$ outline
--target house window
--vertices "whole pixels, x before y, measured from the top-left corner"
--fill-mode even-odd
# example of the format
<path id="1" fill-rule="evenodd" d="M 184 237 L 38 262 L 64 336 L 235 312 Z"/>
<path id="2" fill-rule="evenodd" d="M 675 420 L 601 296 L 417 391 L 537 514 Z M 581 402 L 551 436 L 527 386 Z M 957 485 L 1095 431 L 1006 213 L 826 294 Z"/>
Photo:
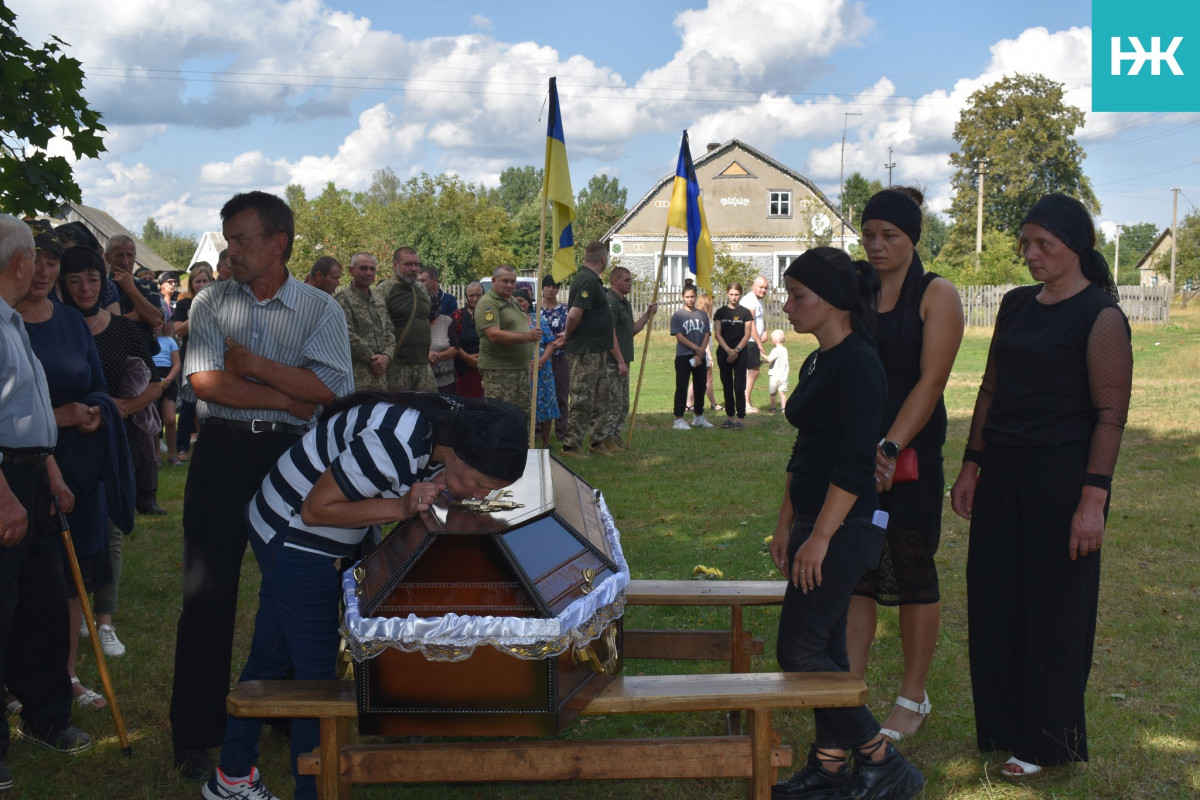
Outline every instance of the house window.
<path id="1" fill-rule="evenodd" d="M 688 261 L 686 255 L 667 255 L 663 264 L 661 286 L 676 287 L 682 287 L 686 278 L 692 277 L 688 271 Z"/>
<path id="2" fill-rule="evenodd" d="M 770 191 L 768 194 L 768 216 L 774 218 L 792 218 L 792 191 Z"/>
<path id="3" fill-rule="evenodd" d="M 775 265 L 772 283 L 770 285 L 780 287 L 784 286 L 783 279 L 783 275 L 791 263 L 800 253 L 779 254 L 777 253 L 775 257 Z"/>

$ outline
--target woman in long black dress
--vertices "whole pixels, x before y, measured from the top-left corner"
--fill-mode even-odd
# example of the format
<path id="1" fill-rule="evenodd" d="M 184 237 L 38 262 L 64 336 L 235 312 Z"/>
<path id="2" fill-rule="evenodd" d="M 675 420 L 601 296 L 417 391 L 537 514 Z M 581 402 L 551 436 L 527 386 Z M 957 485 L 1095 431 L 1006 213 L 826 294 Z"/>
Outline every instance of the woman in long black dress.
<path id="1" fill-rule="evenodd" d="M 1073 198 L 1051 193 L 1037 202 L 1022 224 L 1020 244 L 1032 277 L 1040 283 L 1011 290 L 1001 303 L 961 470 L 951 492 L 954 511 L 972 522 L 967 567 L 970 663 L 979 750 L 1012 752 L 1001 771 L 1009 777 L 1024 777 L 1061 763 L 1088 760 L 1084 697 L 1094 645 L 1102 546 L 1112 480 L 1129 404 L 1132 376 L 1131 333 L 1105 260 L 1095 249 L 1095 227 L 1085 207 Z"/>
<path id="2" fill-rule="evenodd" d="M 787 401 L 786 418 L 799 431 L 787 467 L 787 478 L 776 528 L 769 549 L 775 565 L 788 580 L 779 623 L 777 657 L 781 667 L 788 672 L 850 671 L 846 650 L 846 618 L 852 592 L 865 572 L 876 565 L 883 546 L 885 522 L 879 517 L 875 478 L 875 444 L 887 383 L 870 334 L 879 279 L 868 262 L 853 262 L 838 248 L 814 248 L 794 260 L 784 275 L 788 298 L 783 308 L 796 332 L 814 334 L 820 346 L 802 363 L 796 388 Z M 838 796 L 884 800 L 906 800 L 921 790 L 925 780 L 884 735 L 866 705 L 855 708 L 815 709 L 815 739 L 806 767 L 772 789 L 775 800 L 805 800 Z M 855 766 L 852 772 L 846 761 L 853 750 Z"/>

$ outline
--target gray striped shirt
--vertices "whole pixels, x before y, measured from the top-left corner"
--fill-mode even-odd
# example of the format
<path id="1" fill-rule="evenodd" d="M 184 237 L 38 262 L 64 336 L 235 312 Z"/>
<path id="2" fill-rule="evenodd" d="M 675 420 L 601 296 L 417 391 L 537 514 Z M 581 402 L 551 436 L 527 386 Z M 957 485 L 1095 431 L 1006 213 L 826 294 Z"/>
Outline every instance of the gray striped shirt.
<path id="1" fill-rule="evenodd" d="M 310 369 L 338 397 L 354 390 L 345 316 L 332 297 L 289 276 L 272 298 L 259 302 L 248 286 L 231 280 L 214 283 L 195 297 L 189 315 L 190 325 L 185 374 L 224 369 L 225 338 L 229 338 L 259 355 L 283 365 Z M 200 420 L 213 417 L 244 421 L 257 419 L 294 424 L 308 424 L 314 420 L 300 420 L 284 411 L 271 409 L 236 409 L 198 398 L 197 413 Z"/>
<path id="2" fill-rule="evenodd" d="M 34 354 L 22 318 L 0 297 L 0 446 L 16 449 L 24 448 L 53 449 L 57 439 L 57 430 L 50 402 L 46 377 L 41 363 Z"/>

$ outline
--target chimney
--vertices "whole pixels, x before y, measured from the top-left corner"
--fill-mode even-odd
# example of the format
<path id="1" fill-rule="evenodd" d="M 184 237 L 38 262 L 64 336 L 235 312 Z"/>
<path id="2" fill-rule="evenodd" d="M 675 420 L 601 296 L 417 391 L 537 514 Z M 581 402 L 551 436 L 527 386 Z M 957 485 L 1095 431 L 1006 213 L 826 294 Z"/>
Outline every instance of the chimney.
<path id="1" fill-rule="evenodd" d="M 709 152 L 713 151 L 717 149 L 721 146 L 721 142 L 711 142 L 707 144 L 707 151 Z"/>

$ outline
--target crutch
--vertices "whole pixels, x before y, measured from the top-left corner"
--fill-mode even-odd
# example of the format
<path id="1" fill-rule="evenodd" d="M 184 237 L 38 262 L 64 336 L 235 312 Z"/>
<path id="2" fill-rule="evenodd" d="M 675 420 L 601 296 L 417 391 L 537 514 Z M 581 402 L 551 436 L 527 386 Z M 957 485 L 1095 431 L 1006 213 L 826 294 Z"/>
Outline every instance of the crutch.
<path id="1" fill-rule="evenodd" d="M 57 495 L 53 495 L 54 508 L 59 520 L 64 546 L 67 554 L 84 619 L 87 625 L 102 683 L 117 731 L 123 755 L 131 758 L 132 752 L 127 733 L 121 717 L 117 700 L 93 617 L 84 582 L 72 541 L 68 519 L 60 506 Z"/>

